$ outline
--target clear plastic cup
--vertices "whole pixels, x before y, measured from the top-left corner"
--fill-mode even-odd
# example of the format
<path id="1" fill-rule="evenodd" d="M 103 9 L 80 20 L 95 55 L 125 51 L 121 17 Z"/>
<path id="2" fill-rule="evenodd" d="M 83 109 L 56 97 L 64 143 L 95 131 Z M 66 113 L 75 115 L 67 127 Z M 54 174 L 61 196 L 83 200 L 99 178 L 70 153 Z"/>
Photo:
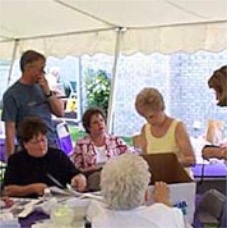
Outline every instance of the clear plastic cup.
<path id="1" fill-rule="evenodd" d="M 53 224 L 56 224 L 56 227 L 71 227 L 73 225 L 72 223 L 74 219 L 74 212 L 72 208 L 70 206 L 66 205 L 63 204 L 63 205 L 58 204 L 52 209 L 50 217 Z"/>

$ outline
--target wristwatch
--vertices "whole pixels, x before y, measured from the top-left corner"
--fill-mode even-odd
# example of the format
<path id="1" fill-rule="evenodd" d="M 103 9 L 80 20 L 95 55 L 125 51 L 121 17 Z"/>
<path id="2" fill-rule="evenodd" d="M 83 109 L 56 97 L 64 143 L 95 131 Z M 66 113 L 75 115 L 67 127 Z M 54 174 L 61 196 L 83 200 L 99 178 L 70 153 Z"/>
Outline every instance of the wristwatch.
<path id="1" fill-rule="evenodd" d="M 51 92 L 50 90 L 49 94 L 45 94 L 45 97 L 48 98 L 52 96 L 53 94 L 52 90 Z"/>

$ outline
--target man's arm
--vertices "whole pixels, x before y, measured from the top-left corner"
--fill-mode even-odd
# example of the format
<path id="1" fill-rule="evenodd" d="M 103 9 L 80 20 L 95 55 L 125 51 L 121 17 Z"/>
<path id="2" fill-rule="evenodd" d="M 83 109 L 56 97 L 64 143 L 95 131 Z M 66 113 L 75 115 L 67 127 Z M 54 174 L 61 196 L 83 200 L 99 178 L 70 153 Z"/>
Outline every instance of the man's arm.
<path id="1" fill-rule="evenodd" d="M 6 140 L 5 138 L 6 152 L 7 160 L 9 156 L 15 152 L 15 124 L 14 122 L 5 122 Z"/>
<path id="2" fill-rule="evenodd" d="M 52 113 L 58 117 L 63 117 L 64 115 L 64 107 L 63 103 L 60 99 L 56 97 L 54 93 L 51 91 L 47 81 L 44 75 L 43 74 L 40 78 L 38 83 L 43 91 L 43 92 L 47 99 L 51 108 Z"/>
<path id="3" fill-rule="evenodd" d="M 56 95 L 50 93 L 53 93 L 51 92 L 48 93 L 52 95 L 51 96 L 47 98 L 47 99 L 49 103 L 53 114 L 57 116 L 58 117 L 63 117 L 64 115 L 64 110 L 63 103 L 59 98 L 58 99 Z"/>

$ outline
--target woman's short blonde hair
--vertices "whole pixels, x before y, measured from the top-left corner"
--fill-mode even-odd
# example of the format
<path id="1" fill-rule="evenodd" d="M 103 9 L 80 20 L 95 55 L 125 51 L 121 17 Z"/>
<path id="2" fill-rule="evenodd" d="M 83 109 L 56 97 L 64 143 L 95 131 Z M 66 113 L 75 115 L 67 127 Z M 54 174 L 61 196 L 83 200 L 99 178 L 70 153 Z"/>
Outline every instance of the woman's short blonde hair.
<path id="1" fill-rule="evenodd" d="M 157 89 L 153 88 L 145 88 L 141 91 L 140 91 L 136 98 L 135 107 L 138 113 L 143 116 L 144 114 L 144 112 L 151 111 L 164 111 L 165 107 L 164 100 L 162 95 Z"/>
<path id="2" fill-rule="evenodd" d="M 218 105 L 221 106 L 227 106 L 227 66 L 222 66 L 222 67 L 214 71 L 212 76 L 209 78 L 208 83 L 209 87 L 214 89 L 219 95 Z"/>

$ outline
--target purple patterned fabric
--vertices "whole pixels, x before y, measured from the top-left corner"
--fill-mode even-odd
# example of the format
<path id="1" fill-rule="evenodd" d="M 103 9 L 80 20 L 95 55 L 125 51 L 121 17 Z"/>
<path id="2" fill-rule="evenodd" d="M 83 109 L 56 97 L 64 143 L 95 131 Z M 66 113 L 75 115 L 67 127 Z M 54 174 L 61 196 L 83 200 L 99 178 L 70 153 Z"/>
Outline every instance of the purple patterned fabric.
<path id="1" fill-rule="evenodd" d="M 34 212 L 27 217 L 22 219 L 23 218 L 19 219 L 19 222 L 21 226 L 21 228 L 29 228 L 36 222 L 42 220 L 51 218 L 50 217 L 50 216 L 45 214 L 45 213 L 34 211 L 36 212 Z"/>
<path id="2" fill-rule="evenodd" d="M 76 167 L 81 168 L 88 168 L 94 166 L 96 163 L 96 153 L 93 142 L 92 141 L 90 137 L 91 136 L 85 136 L 85 137 L 78 140 L 73 154 L 72 153 L 71 159 L 76 166 Z M 120 138 L 112 135 L 106 134 L 105 142 L 106 152 L 107 157 L 110 158 L 124 153 L 128 150 L 130 150 L 126 143 Z"/>

